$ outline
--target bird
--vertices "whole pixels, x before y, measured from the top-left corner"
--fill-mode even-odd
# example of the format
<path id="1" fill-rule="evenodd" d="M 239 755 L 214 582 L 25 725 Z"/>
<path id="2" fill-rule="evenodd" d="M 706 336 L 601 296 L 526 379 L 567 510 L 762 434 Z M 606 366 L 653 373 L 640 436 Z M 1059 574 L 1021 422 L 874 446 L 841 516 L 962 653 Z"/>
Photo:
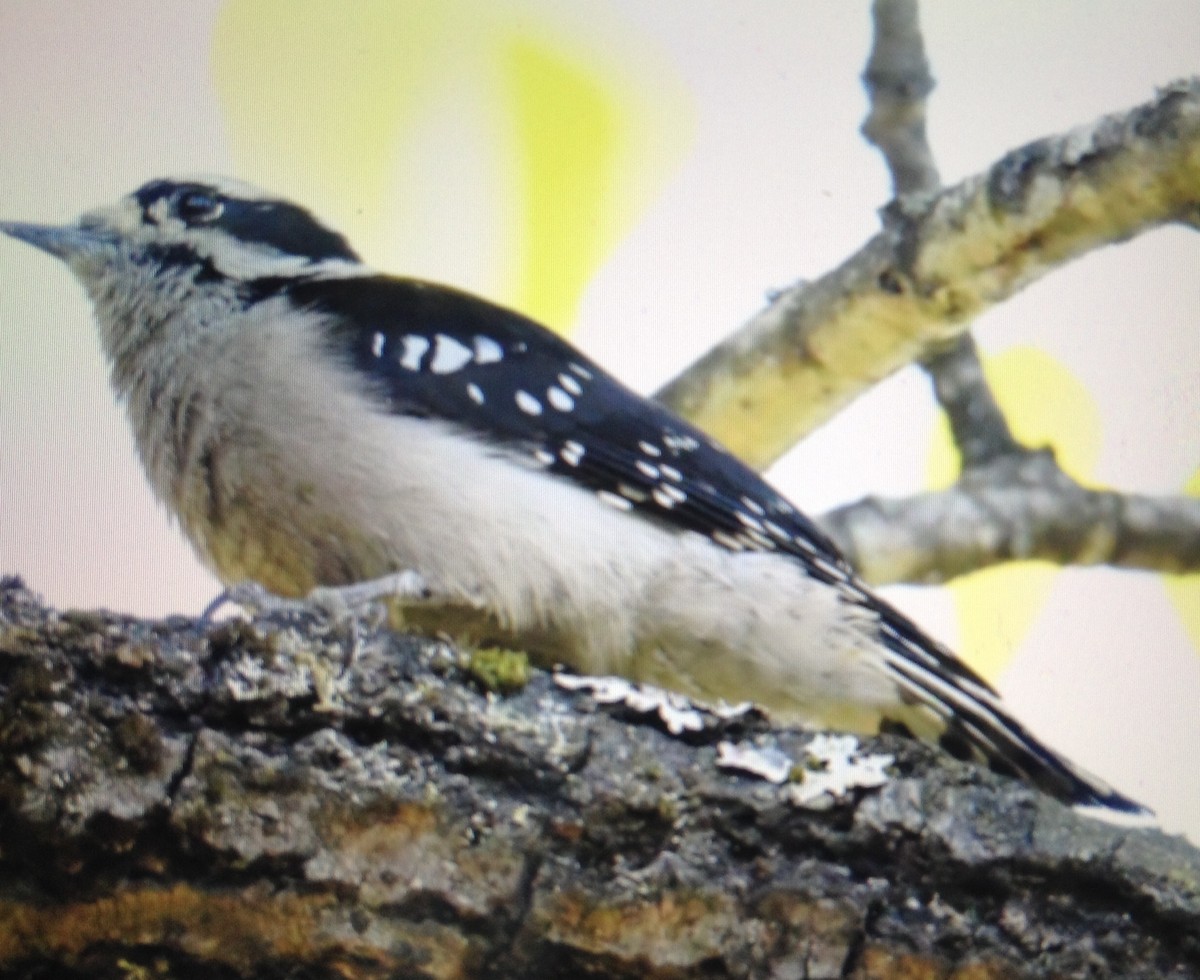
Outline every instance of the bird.
<path id="1" fill-rule="evenodd" d="M 864 583 L 819 526 L 721 445 L 662 405 L 631 390 L 569 342 L 520 313 L 450 286 L 380 273 L 363 262 L 345 238 L 297 204 L 235 179 L 206 177 L 159 178 L 65 226 L 0 222 L 0 230 L 63 261 L 90 298 L 114 393 L 124 407 L 147 479 L 202 560 L 227 587 L 250 582 L 281 598 L 414 573 L 422 585 L 403 601 L 404 622 L 416 630 L 524 650 L 538 663 L 630 678 L 705 700 L 752 701 L 791 723 L 863 734 L 901 732 L 1020 779 L 1067 804 L 1127 815 L 1149 812 L 1039 741 L 1012 715 L 986 680 Z"/>

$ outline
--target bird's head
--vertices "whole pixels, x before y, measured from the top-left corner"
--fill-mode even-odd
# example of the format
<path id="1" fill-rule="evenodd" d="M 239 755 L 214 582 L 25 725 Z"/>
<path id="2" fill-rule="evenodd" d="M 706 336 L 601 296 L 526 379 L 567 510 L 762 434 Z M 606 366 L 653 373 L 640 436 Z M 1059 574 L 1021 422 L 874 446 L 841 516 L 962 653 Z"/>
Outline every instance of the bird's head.
<path id="1" fill-rule="evenodd" d="M 91 292 L 116 276 L 185 273 L 204 280 L 223 279 L 236 284 L 266 277 L 315 273 L 332 263 L 358 263 L 358 257 L 341 235 L 324 226 L 305 209 L 236 180 L 205 178 L 155 179 L 111 205 L 92 210 L 73 223 L 57 226 L 0 221 L 0 230 L 63 260 Z"/>
<path id="2" fill-rule="evenodd" d="M 228 313 L 272 294 L 281 283 L 312 277 L 352 274 L 363 267 L 343 236 L 323 225 L 304 208 L 236 180 L 203 177 L 153 180 L 113 204 L 87 212 L 72 224 L 56 225 L 0 222 L 0 230 L 63 260 L 85 288 L 94 305 L 105 351 L 114 363 L 153 338 L 174 342 L 197 336 L 201 329 L 223 323 Z"/>

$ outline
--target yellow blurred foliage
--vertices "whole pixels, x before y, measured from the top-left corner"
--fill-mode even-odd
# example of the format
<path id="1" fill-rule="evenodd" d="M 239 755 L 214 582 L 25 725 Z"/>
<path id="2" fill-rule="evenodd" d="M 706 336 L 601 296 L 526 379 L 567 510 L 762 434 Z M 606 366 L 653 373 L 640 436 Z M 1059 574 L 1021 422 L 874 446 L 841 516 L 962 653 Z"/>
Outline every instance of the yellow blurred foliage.
<path id="1" fill-rule="evenodd" d="M 691 142 L 695 110 L 668 60 L 601 6 L 571 9 L 543 0 L 496 4 L 479 0 L 355 0 L 227 0 L 216 23 L 212 55 L 214 80 L 241 176 L 306 202 L 339 226 L 364 253 L 402 268 L 439 250 L 460 260 L 454 271 L 478 259 L 470 285 L 563 331 L 570 328 L 586 284 L 678 165 Z"/>
<path id="2" fill-rule="evenodd" d="M 1098 462 L 1102 436 L 1099 413 L 1088 390 L 1067 368 L 1046 352 L 1032 347 L 1016 347 L 983 359 L 985 374 L 1016 437 L 1030 447 L 1053 446 L 1060 465 L 1075 479 L 1087 483 Z M 958 578 L 949 585 L 958 612 L 961 655 L 988 680 L 996 680 L 1012 658 L 1048 596 L 1058 567 L 1049 563 L 1029 561 L 986 569 Z M 945 417 L 940 415 L 929 456 L 928 481 L 933 488 L 949 487 L 958 474 L 959 462 Z"/>
<path id="3" fill-rule="evenodd" d="M 517 168 L 523 217 L 516 233 L 526 260 L 520 265 L 515 304 L 538 320 L 560 327 L 570 325 L 585 283 L 607 250 L 602 227 L 604 209 L 616 178 L 615 168 L 629 134 L 622 124 L 622 109 L 601 79 L 551 47 L 528 37 L 515 37 L 508 46 L 504 66 L 517 138 L 513 141 L 521 164 Z"/>
<path id="4" fill-rule="evenodd" d="M 221 7 L 212 42 L 212 69 L 217 92 L 229 129 L 231 147 L 244 177 L 327 211 L 336 211 L 339 198 L 378 202 L 385 198 L 396 137 L 418 113 L 438 63 L 439 41 L 452 27 L 436 5 L 369 0 L 336 4 L 321 0 L 231 0 Z M 370 220 L 364 216 L 357 231 L 366 231 Z"/>

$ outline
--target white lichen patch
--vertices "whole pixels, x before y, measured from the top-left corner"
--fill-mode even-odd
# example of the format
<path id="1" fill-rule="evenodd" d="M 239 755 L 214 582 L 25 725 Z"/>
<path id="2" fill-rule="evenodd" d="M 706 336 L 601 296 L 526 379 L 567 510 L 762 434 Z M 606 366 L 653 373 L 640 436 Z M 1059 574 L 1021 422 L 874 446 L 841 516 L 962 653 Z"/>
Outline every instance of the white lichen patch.
<path id="1" fill-rule="evenodd" d="M 762 746 L 746 743 L 736 744 L 727 741 L 723 741 L 718 744 L 717 766 L 753 775 L 773 783 L 780 784 L 788 780 L 795 764 L 791 756 L 774 746 Z"/>
<path id="2" fill-rule="evenodd" d="M 795 805 L 811 809 L 827 809 L 854 790 L 881 786 L 890 778 L 886 770 L 894 761 L 894 756 L 889 754 L 868 754 L 860 752 L 858 739 L 852 735 L 834 735 L 818 734 L 805 746 L 806 760 L 801 771 L 802 778 L 789 784 L 783 791 L 787 799 Z"/>
<path id="3" fill-rule="evenodd" d="M 556 673 L 554 678 L 557 685 L 567 690 L 588 692 L 599 704 L 620 704 L 640 714 L 656 715 L 672 735 L 702 731 L 712 718 L 721 721 L 739 716 L 752 708 L 750 704 L 711 707 L 699 705 L 683 695 L 646 684 L 636 683 L 620 677 L 593 677 Z"/>

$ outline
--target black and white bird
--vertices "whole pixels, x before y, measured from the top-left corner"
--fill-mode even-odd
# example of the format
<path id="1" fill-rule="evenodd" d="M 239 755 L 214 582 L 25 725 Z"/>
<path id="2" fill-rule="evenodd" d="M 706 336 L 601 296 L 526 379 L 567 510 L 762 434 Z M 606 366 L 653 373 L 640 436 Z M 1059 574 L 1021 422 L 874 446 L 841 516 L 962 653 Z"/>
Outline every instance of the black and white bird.
<path id="1" fill-rule="evenodd" d="M 148 479 L 205 563 L 228 585 L 251 581 L 280 596 L 301 597 L 313 590 L 415 571 L 425 586 L 405 615 L 415 627 L 519 647 L 544 663 L 561 662 L 587 673 L 622 675 L 703 698 L 757 701 L 788 720 L 863 733 L 898 728 L 1019 776 L 1064 801 L 1135 813 L 1142 809 L 1039 742 L 1010 716 L 986 682 L 863 583 L 820 529 L 752 471 L 696 428 L 629 389 L 562 339 L 518 313 L 445 286 L 381 274 L 364 265 L 345 239 L 297 206 L 239 182 L 203 178 L 153 181 L 118 202 L 62 227 L 5 223 L 0 229 L 65 261 L 91 297 L 114 389 L 125 406 Z"/>

